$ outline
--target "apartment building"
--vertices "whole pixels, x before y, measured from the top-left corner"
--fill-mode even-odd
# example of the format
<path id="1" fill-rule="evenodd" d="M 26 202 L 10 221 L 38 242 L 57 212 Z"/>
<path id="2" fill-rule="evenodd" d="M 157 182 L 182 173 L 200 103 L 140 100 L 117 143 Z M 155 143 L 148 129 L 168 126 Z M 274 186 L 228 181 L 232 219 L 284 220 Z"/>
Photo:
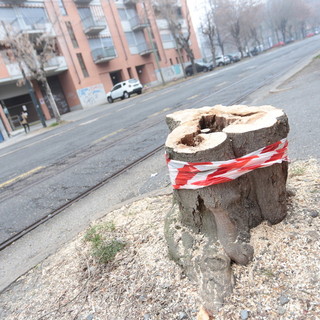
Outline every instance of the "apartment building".
<path id="1" fill-rule="evenodd" d="M 61 114 L 105 102 L 107 92 L 118 82 L 131 78 L 137 78 L 143 84 L 152 86 L 161 83 L 162 79 L 169 81 L 184 75 L 179 61 L 186 63 L 188 58 L 185 52 L 178 48 L 169 30 L 167 20 L 160 16 L 156 1 L 150 0 L 9 0 L 0 2 L 0 41 L 5 38 L 8 26 L 12 30 L 28 34 L 31 40 L 43 33 L 56 38 L 57 47 L 56 56 L 46 62 L 45 69 L 49 85 Z M 22 79 L 21 69 L 8 53 L 10 49 L 0 45 L 0 131 L 3 126 L 8 133 L 20 127 L 18 116 L 25 104 L 31 122 L 39 120 L 26 85 L 17 86 L 17 81 Z M 32 80 L 33 87 L 35 94 L 45 118 L 50 119 L 53 115 L 45 94 L 36 81 Z M 182 30 L 187 32 L 187 23 L 185 19 L 187 10 L 186 0 L 178 0 L 176 8 Z M 200 50 L 192 27 L 190 42 L 196 58 L 200 58 Z"/>

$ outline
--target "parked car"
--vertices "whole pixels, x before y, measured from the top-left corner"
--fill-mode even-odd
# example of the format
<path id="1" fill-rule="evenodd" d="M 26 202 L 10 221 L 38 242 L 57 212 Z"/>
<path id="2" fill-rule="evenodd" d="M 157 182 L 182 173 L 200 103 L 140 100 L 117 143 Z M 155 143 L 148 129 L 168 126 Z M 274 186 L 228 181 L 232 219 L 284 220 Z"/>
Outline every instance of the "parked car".
<path id="1" fill-rule="evenodd" d="M 116 99 L 125 99 L 129 98 L 132 94 L 141 94 L 142 92 L 143 87 L 138 79 L 130 79 L 116 84 L 112 89 L 107 95 L 107 99 L 109 103 L 111 103 Z"/>
<path id="2" fill-rule="evenodd" d="M 311 32 L 306 35 L 307 38 L 315 36 L 315 33 L 313 32 Z"/>
<path id="3" fill-rule="evenodd" d="M 231 62 L 232 63 L 239 62 L 241 59 L 241 54 L 239 53 L 232 53 L 234 54 L 229 54 L 227 55 L 229 58 Z"/>
<path id="4" fill-rule="evenodd" d="M 218 56 L 214 59 L 216 60 L 216 65 L 219 66 L 223 66 L 231 63 L 230 58 L 226 56 Z"/>
<path id="5" fill-rule="evenodd" d="M 272 46 L 272 48 L 281 47 L 279 46 L 283 46 L 286 44 L 282 41 L 281 41 L 277 43 Z"/>
<path id="6" fill-rule="evenodd" d="M 195 64 L 197 73 L 198 72 L 203 72 L 212 71 L 213 69 L 213 64 L 211 63 L 200 62 L 196 62 Z M 186 75 L 189 76 L 193 75 L 193 71 L 192 64 L 190 64 L 186 66 L 185 71 Z"/>

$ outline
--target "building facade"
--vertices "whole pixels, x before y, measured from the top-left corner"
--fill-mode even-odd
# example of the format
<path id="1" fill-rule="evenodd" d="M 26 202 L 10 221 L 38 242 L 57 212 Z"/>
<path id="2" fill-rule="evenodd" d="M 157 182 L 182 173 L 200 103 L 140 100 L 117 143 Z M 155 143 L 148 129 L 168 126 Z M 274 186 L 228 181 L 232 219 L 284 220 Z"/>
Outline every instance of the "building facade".
<path id="1" fill-rule="evenodd" d="M 142 84 L 152 86 L 161 83 L 162 79 L 169 81 L 183 76 L 181 63 L 188 63 L 188 58 L 185 52 L 178 48 L 169 30 L 167 20 L 160 16 L 152 0 L 14 0 L 0 1 L 0 41 L 5 39 L 8 29 L 29 34 L 31 38 L 43 33 L 56 38 L 57 48 L 55 56 L 45 63 L 45 69 L 49 85 L 61 114 L 74 110 L 106 102 L 106 93 L 118 82 L 133 78 L 139 79 Z M 39 119 L 26 84 L 16 85 L 22 78 L 21 69 L 7 52 L 11 49 L 1 45 L 0 50 L 0 117 L 3 125 L 8 133 L 20 127 L 18 116 L 22 109 L 22 105 L 26 105 L 31 123 Z M 45 94 L 36 81 L 32 79 L 33 89 L 46 120 L 54 116 Z M 188 9 L 185 0 L 178 1 L 176 7 L 182 30 L 187 31 L 186 13 Z M 196 58 L 201 58 L 195 34 L 191 24 L 191 33 L 190 42 Z"/>

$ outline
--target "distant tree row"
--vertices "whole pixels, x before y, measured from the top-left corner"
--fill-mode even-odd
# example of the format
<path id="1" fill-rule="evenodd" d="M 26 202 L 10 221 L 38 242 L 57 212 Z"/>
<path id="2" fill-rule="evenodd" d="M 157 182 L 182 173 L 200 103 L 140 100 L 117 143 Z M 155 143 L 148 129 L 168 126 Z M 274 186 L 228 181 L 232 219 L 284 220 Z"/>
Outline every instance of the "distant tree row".
<path id="1" fill-rule="evenodd" d="M 268 0 L 264 1 L 260 0 L 208 0 L 205 10 L 205 14 L 202 20 L 201 27 L 202 32 L 211 50 L 212 57 L 215 57 L 215 47 L 220 48 L 221 53 L 224 54 L 226 45 L 231 45 L 244 56 L 253 48 L 260 48 L 263 46 L 271 46 L 277 43 L 286 43 L 296 39 L 300 39 L 306 37 L 309 32 L 314 32 L 320 25 L 320 2 L 315 0 Z"/>

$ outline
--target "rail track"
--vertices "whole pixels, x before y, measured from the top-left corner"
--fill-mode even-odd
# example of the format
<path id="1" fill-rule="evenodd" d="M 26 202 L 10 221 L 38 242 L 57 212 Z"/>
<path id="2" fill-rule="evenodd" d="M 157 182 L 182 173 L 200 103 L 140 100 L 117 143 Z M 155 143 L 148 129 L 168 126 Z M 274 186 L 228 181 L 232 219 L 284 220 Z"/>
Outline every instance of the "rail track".
<path id="1" fill-rule="evenodd" d="M 127 130 L 110 142 L 105 143 L 93 144 L 88 148 L 84 148 L 75 152 L 71 153 L 53 165 L 45 168 L 45 172 L 41 175 L 37 174 L 29 179 L 23 181 L 23 184 L 18 181 L 16 187 L 11 185 L 5 188 L 0 195 L 0 204 L 8 199 L 13 198 L 18 194 L 52 177 L 57 174 L 57 169 L 59 173 L 75 166 L 83 161 L 91 158 L 111 148 L 122 141 L 144 129 L 153 127 L 163 121 L 163 115 L 155 117 L 154 120 L 146 119 L 139 123 L 131 126 Z M 12 236 L 0 243 L 0 251 L 4 249 L 28 233 L 47 221 L 53 218 L 70 206 L 76 202 L 86 197 L 90 194 L 121 174 L 152 156 L 163 149 L 164 145 L 160 144 L 148 153 L 142 156 L 103 179 L 101 181 L 70 200 L 66 203 L 47 214 L 22 230 L 18 231 Z M 227 105 L 239 104 L 251 94 L 266 85 L 277 79 L 288 71 L 284 70 L 270 76 L 254 86 L 254 88 L 241 92 L 237 97 L 226 102 Z M 210 93 L 197 101 L 197 103 L 204 101 L 220 92 L 227 90 L 253 76 L 250 75 L 228 86 Z M 184 104 L 178 105 L 171 108 L 170 112 L 191 107 L 192 102 Z"/>

